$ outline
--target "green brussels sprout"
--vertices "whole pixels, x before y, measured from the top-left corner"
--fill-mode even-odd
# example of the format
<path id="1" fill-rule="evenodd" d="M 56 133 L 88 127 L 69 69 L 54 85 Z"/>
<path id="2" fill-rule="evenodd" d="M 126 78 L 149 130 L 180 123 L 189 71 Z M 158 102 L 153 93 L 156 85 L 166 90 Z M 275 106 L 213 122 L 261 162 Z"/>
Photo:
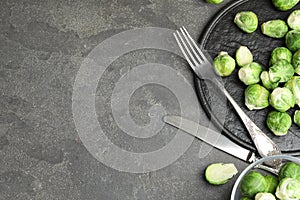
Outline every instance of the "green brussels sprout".
<path id="1" fill-rule="evenodd" d="M 295 103 L 295 98 L 292 92 L 287 88 L 283 87 L 284 88 L 279 87 L 275 89 L 274 89 L 270 95 L 269 102 L 272 107 L 281 112 L 284 112 L 293 107 L 294 107 Z"/>
<path id="2" fill-rule="evenodd" d="M 300 199 L 300 181 L 296 179 L 290 178 L 285 178 L 280 181 L 275 194 L 276 194 L 277 198 L 281 199 L 282 200 L 293 200 Z"/>
<path id="3" fill-rule="evenodd" d="M 288 26 L 285 21 L 277 19 L 278 20 L 272 20 L 265 22 L 261 25 L 261 29 L 263 34 L 273 38 L 283 38 L 286 34 L 288 31 Z"/>
<path id="4" fill-rule="evenodd" d="M 300 76 L 294 76 L 287 82 L 286 82 L 284 86 L 292 91 L 293 94 L 295 98 L 295 103 L 299 105 L 297 106 L 300 106 Z"/>
<path id="5" fill-rule="evenodd" d="M 288 48 L 284 47 L 278 47 L 274 49 L 271 54 L 271 58 L 269 64 L 272 65 L 273 65 L 280 60 L 285 59 L 283 60 L 287 60 L 290 64 L 292 59 L 293 54 L 292 53 Z"/>
<path id="6" fill-rule="evenodd" d="M 250 11 L 243 11 L 239 12 L 235 15 L 234 22 L 240 29 L 247 33 L 251 33 L 255 31 L 257 29 L 258 25 L 258 20 L 257 16 L 254 12 Z"/>
<path id="7" fill-rule="evenodd" d="M 277 82 L 281 83 L 282 82 L 286 82 L 292 78 L 294 74 L 294 69 L 293 67 L 288 61 L 284 60 L 280 60 L 277 62 L 269 68 L 269 73 L 270 81 L 274 83 Z"/>
<path id="8" fill-rule="evenodd" d="M 300 181 L 300 165 L 297 164 L 293 162 L 286 162 L 280 169 L 278 175 L 279 180 L 281 180 L 285 178 L 292 178 L 296 179 Z"/>
<path id="9" fill-rule="evenodd" d="M 245 175 L 241 182 L 240 188 L 241 190 L 242 195 L 248 197 L 253 198 L 257 193 L 265 191 L 267 187 L 267 183 L 264 176 L 258 172 L 254 171 L 252 171 Z"/>
<path id="10" fill-rule="evenodd" d="M 295 30 L 299 30 L 300 32 L 300 10 L 293 10 L 295 11 L 291 12 L 287 19 L 287 23 L 290 28 Z"/>
<path id="11" fill-rule="evenodd" d="M 235 60 L 226 52 L 225 51 L 221 51 L 218 55 L 214 60 L 214 68 L 217 74 L 221 76 L 229 76 L 234 70 L 236 66 Z"/>
<path id="12" fill-rule="evenodd" d="M 280 82 L 274 82 L 274 83 L 270 81 L 270 77 L 268 71 L 263 71 L 260 76 L 260 78 L 262 82 L 262 84 L 266 89 L 271 90 L 272 90 L 278 87 L 279 83 Z"/>
<path id="13" fill-rule="evenodd" d="M 300 74 L 300 49 L 294 53 L 292 59 L 292 64 L 294 68 L 296 74 L 297 73 L 299 76 Z"/>
<path id="14" fill-rule="evenodd" d="M 260 85 L 258 84 L 252 84 L 254 85 L 249 85 L 246 89 L 244 93 L 245 95 L 245 104 L 249 110 L 256 110 L 266 108 L 268 105 L 269 107 L 269 95 L 270 95 L 269 91 Z"/>
<path id="15" fill-rule="evenodd" d="M 214 4 L 219 4 L 223 2 L 223 0 L 205 0 L 209 3 Z"/>
<path id="16" fill-rule="evenodd" d="M 260 81 L 260 75 L 262 71 L 262 69 L 261 65 L 255 62 L 250 63 L 240 68 L 238 72 L 239 79 L 246 85 L 249 85 L 257 83 Z"/>
<path id="17" fill-rule="evenodd" d="M 294 114 L 293 120 L 295 124 L 298 124 L 296 125 L 300 126 L 300 111 L 298 110 L 296 110 Z"/>
<path id="18" fill-rule="evenodd" d="M 274 194 L 276 190 L 278 184 L 278 180 L 277 177 L 275 177 L 271 175 L 268 175 L 268 173 L 265 177 L 265 178 L 267 182 L 267 187 L 265 191 L 266 193 L 270 193 Z"/>
<path id="19" fill-rule="evenodd" d="M 279 10 L 284 11 L 290 10 L 292 8 L 300 1 L 298 0 L 272 0 L 273 5 Z"/>
<path id="20" fill-rule="evenodd" d="M 252 61 L 253 63 L 253 56 L 250 50 L 245 46 L 241 46 L 237 49 L 236 54 L 236 61 L 239 66 L 243 66 L 251 63 Z"/>
<path id="21" fill-rule="evenodd" d="M 300 31 L 292 30 L 288 32 L 285 37 L 285 43 L 288 49 L 292 51 L 293 52 L 294 52 L 300 49 Z"/>
<path id="22" fill-rule="evenodd" d="M 276 200 L 276 197 L 271 193 L 257 193 L 255 196 L 255 200 Z"/>
<path id="23" fill-rule="evenodd" d="M 284 112 L 272 111 L 268 114 L 267 119 L 267 125 L 268 127 L 275 135 L 280 136 L 286 135 L 288 131 L 292 124 L 292 121 L 290 116 L 286 113 Z"/>
<path id="24" fill-rule="evenodd" d="M 253 200 L 251 198 L 247 197 L 243 197 L 239 200 Z"/>

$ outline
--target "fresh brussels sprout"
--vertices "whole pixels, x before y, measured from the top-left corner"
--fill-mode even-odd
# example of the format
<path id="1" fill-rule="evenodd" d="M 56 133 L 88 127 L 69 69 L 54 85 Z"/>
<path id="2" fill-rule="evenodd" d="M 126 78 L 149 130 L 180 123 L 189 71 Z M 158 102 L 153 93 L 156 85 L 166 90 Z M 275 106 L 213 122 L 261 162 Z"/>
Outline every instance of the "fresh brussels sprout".
<path id="1" fill-rule="evenodd" d="M 289 17 L 287 19 L 287 23 L 290 28 L 295 30 L 299 30 L 300 32 L 300 10 L 294 10 L 294 11 L 290 13 Z"/>
<path id="2" fill-rule="evenodd" d="M 262 71 L 262 69 L 261 65 L 255 62 L 253 62 L 244 66 L 239 69 L 238 74 L 239 78 L 244 84 L 249 85 L 257 83 L 260 81 L 260 75 Z"/>
<path id="3" fill-rule="evenodd" d="M 257 16 L 254 12 L 250 11 L 243 11 L 239 12 L 235 15 L 234 22 L 240 29 L 247 33 L 251 33 L 255 31 L 257 29 L 258 25 L 258 20 Z"/>
<path id="4" fill-rule="evenodd" d="M 292 64 L 294 68 L 296 74 L 297 73 L 299 76 L 300 74 L 300 49 L 294 53 L 292 59 Z"/>
<path id="5" fill-rule="evenodd" d="M 219 4 L 223 2 L 223 0 L 205 0 L 209 3 L 214 4 Z"/>
<path id="6" fill-rule="evenodd" d="M 249 110 L 252 110 L 257 109 L 255 110 L 266 108 L 268 105 L 269 107 L 269 95 L 270 95 L 269 91 L 262 86 L 258 84 L 254 84 L 248 86 L 245 91 L 245 104 Z"/>
<path id="7" fill-rule="evenodd" d="M 243 66 L 247 64 L 251 64 L 249 63 L 253 62 L 253 56 L 250 50 L 245 46 L 241 46 L 237 49 L 236 54 L 236 61 L 239 66 Z"/>
<path id="8" fill-rule="evenodd" d="M 296 179 L 290 178 L 285 178 L 280 181 L 276 191 L 276 197 L 282 200 L 293 200 L 300 199 L 300 181 Z"/>
<path id="9" fill-rule="evenodd" d="M 247 197 L 243 197 L 239 200 L 253 200 L 251 198 Z"/>
<path id="10" fill-rule="evenodd" d="M 294 76 L 287 82 L 286 82 L 284 86 L 291 90 L 295 98 L 295 103 L 299 105 L 297 106 L 300 106 L 300 76 Z"/>
<path id="11" fill-rule="evenodd" d="M 293 52 L 294 52 L 300 49 L 300 31 L 292 30 L 288 32 L 285 37 L 285 43 L 288 49 L 292 51 Z"/>
<path id="12" fill-rule="evenodd" d="M 293 67 L 288 61 L 284 60 L 280 60 L 277 62 L 269 68 L 269 73 L 270 81 L 274 83 L 277 82 L 286 82 L 291 79 L 294 74 L 294 69 Z"/>
<path id="13" fill-rule="evenodd" d="M 277 177 L 272 176 L 267 174 L 265 177 L 265 178 L 267 182 L 267 187 L 265 191 L 265 192 L 269 193 L 273 193 L 271 194 L 275 193 L 278 183 L 278 181 Z"/>
<path id="14" fill-rule="evenodd" d="M 276 197 L 271 193 L 257 193 L 255 196 L 255 200 L 276 200 Z"/>
<path id="15" fill-rule="evenodd" d="M 292 57 L 293 56 L 291 52 L 288 48 L 284 47 L 278 47 L 274 49 L 271 54 L 270 65 L 273 65 L 280 60 L 285 59 L 283 60 L 287 60 L 290 64 L 291 63 Z"/>
<path id="16" fill-rule="evenodd" d="M 205 175 L 206 179 L 210 184 L 217 185 L 225 184 L 231 178 L 238 173 L 238 171 L 235 166 L 234 164 L 230 163 L 227 164 L 223 163 L 213 163 L 208 166 L 205 171 Z"/>
<path id="17" fill-rule="evenodd" d="M 288 26 L 285 21 L 277 19 L 278 20 L 271 20 L 263 23 L 261 26 L 262 33 L 270 37 L 275 38 L 283 38 L 286 34 L 288 31 Z"/>
<path id="18" fill-rule="evenodd" d="M 284 88 L 279 87 L 275 89 L 274 89 L 270 95 L 269 104 L 277 110 L 281 112 L 284 112 L 293 107 L 294 107 L 295 103 L 295 98 L 292 92 L 287 88 L 283 87 Z"/>
<path id="19" fill-rule="evenodd" d="M 221 51 L 218 55 L 214 60 L 214 68 L 217 74 L 221 76 L 229 76 L 234 70 L 236 66 L 235 60 L 226 52 L 225 51 Z"/>
<path id="20" fill-rule="evenodd" d="M 293 120 L 295 121 L 293 122 L 299 126 L 300 126 L 300 111 L 298 110 L 296 110 L 294 114 Z"/>
<path id="21" fill-rule="evenodd" d="M 292 124 L 292 121 L 290 116 L 286 113 L 284 112 L 272 111 L 268 114 L 267 119 L 267 125 L 270 130 L 276 135 L 279 136 L 286 135 L 288 131 Z"/>
<path id="22" fill-rule="evenodd" d="M 292 178 L 296 179 L 300 181 L 300 165 L 297 164 L 293 162 L 286 162 L 280 169 L 278 175 L 279 180 L 281 180 L 285 178 Z M 300 191 L 300 188 L 299 189 Z"/>
<path id="23" fill-rule="evenodd" d="M 260 78 L 262 82 L 262 84 L 266 89 L 271 90 L 275 89 L 277 86 L 278 88 L 279 82 L 276 82 L 274 83 L 270 81 L 270 77 L 268 71 L 263 71 L 260 76 Z"/>
<path id="24" fill-rule="evenodd" d="M 284 11 L 290 10 L 292 8 L 300 1 L 298 0 L 272 0 L 273 5 L 279 10 Z"/>
<path id="25" fill-rule="evenodd" d="M 240 185 L 242 195 L 248 197 L 253 198 L 257 193 L 265 191 L 267 187 L 267 183 L 264 176 L 258 172 L 254 171 L 250 171 L 247 175 L 245 175 L 241 182 L 241 187 Z"/>

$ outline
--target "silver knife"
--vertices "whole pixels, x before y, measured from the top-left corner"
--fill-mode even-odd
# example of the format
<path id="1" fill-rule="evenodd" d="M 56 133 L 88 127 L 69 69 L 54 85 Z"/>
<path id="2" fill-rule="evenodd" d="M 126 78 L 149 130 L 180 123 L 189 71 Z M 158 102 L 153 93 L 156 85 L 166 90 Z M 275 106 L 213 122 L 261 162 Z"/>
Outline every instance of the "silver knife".
<path id="1" fill-rule="evenodd" d="M 242 160 L 251 163 L 258 159 L 255 154 L 255 153 L 238 145 L 223 135 L 217 132 L 199 124 L 193 121 L 179 116 L 171 115 L 166 115 L 168 116 L 164 116 L 163 121 L 186 132 L 207 143 L 221 150 Z"/>

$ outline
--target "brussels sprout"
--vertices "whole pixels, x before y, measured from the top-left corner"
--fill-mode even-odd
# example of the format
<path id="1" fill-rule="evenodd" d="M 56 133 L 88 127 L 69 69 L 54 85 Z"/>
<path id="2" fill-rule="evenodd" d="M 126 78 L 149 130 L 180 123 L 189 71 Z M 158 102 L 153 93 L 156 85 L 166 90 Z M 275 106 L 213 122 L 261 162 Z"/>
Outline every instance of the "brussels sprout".
<path id="1" fill-rule="evenodd" d="M 245 104 L 248 108 L 250 110 L 257 109 L 255 110 L 266 108 L 269 104 L 269 95 L 270 95 L 269 91 L 260 85 L 258 84 L 254 84 L 248 86 L 245 91 Z"/>
<path id="2" fill-rule="evenodd" d="M 251 64 L 249 63 L 253 62 L 253 56 L 250 50 L 245 46 L 241 46 L 237 49 L 236 54 L 236 61 L 239 66 L 243 66 L 247 64 Z"/>
<path id="3" fill-rule="evenodd" d="M 298 0 L 272 0 L 273 5 L 279 10 L 284 11 L 290 10 L 292 8 L 300 1 Z"/>
<path id="4" fill-rule="evenodd" d="M 260 81 L 260 75 L 262 71 L 262 69 L 261 65 L 255 62 L 253 62 L 244 66 L 239 69 L 238 74 L 239 78 L 244 84 L 249 85 L 257 83 Z"/>
<path id="5" fill-rule="evenodd" d="M 294 107 L 295 103 L 295 98 L 291 91 L 287 88 L 283 88 L 279 87 L 275 89 L 274 89 L 270 95 L 269 104 L 277 110 L 281 112 L 284 112 L 293 107 Z"/>
<path id="6" fill-rule="evenodd" d="M 290 200 L 295 199 L 293 200 L 300 199 L 300 181 L 292 178 L 285 178 L 280 181 L 276 191 L 276 197 L 282 200 Z"/>
<path id="7" fill-rule="evenodd" d="M 242 179 L 240 189 L 241 187 L 241 192 L 243 196 L 246 196 L 252 198 L 258 193 L 260 192 L 264 192 L 265 191 L 267 187 L 267 183 L 264 176 L 258 172 L 254 171 L 251 171 Z"/>
<path id="8" fill-rule="evenodd" d="M 290 64 L 291 63 L 292 57 L 293 56 L 291 52 L 288 48 L 284 47 L 278 47 L 274 49 L 271 54 L 270 65 L 273 65 L 280 60 L 285 59 L 283 60 L 287 60 Z"/>
<path id="9" fill-rule="evenodd" d="M 296 72 L 299 76 L 300 74 L 300 49 L 294 53 L 292 59 L 292 64 L 295 70 L 295 74 Z"/>
<path id="10" fill-rule="evenodd" d="M 217 74 L 221 76 L 229 76 L 234 70 L 236 66 L 235 60 L 230 56 L 227 52 L 221 51 L 218 56 L 214 59 L 214 67 Z"/>
<path id="11" fill-rule="evenodd" d="M 288 26 L 285 21 L 277 19 L 278 20 L 271 20 L 263 23 L 261 26 L 262 33 L 270 37 L 275 38 L 283 38 L 286 34 L 288 31 Z"/>
<path id="12" fill-rule="evenodd" d="M 291 90 L 295 98 L 295 103 L 299 105 L 297 106 L 300 106 L 300 76 L 293 76 L 284 86 Z"/>
<path id="13" fill-rule="evenodd" d="M 300 30 L 300 10 L 294 10 L 294 11 L 290 13 L 289 17 L 287 19 L 287 23 L 290 28 L 296 30 Z"/>
<path id="14" fill-rule="evenodd" d="M 253 200 L 251 198 L 247 197 L 243 197 L 239 200 Z"/>
<path id="15" fill-rule="evenodd" d="M 255 200 L 276 200 L 276 198 L 273 194 L 269 193 L 257 193 L 255 196 Z"/>
<path id="16" fill-rule="evenodd" d="M 297 164 L 293 162 L 286 162 L 280 169 L 278 175 L 279 180 L 281 180 L 285 178 L 292 178 L 296 179 L 300 181 L 300 165 Z"/>
<path id="17" fill-rule="evenodd" d="M 294 52 L 300 49 L 300 31 L 292 30 L 288 32 L 285 37 L 285 43 L 288 49 L 292 51 L 293 52 Z"/>
<path id="18" fill-rule="evenodd" d="M 290 128 L 292 124 L 292 122 L 291 118 L 287 113 L 283 112 L 272 111 L 268 114 L 267 119 L 267 125 L 270 130 L 276 135 L 279 136 L 286 135 L 288 131 L 289 127 Z"/>
<path id="19" fill-rule="evenodd" d="M 278 87 L 279 83 L 277 82 L 274 83 L 270 81 L 270 77 L 268 72 L 267 71 L 263 71 L 260 76 L 261 82 L 262 80 L 262 85 L 269 90 L 272 90 Z"/>
<path id="20" fill-rule="evenodd" d="M 294 114 L 293 120 L 295 121 L 293 122 L 299 126 L 300 126 L 300 111 L 298 110 L 296 110 Z"/>
<path id="21" fill-rule="evenodd" d="M 234 22 L 240 29 L 247 33 L 251 33 L 255 31 L 257 29 L 258 25 L 258 20 L 257 16 L 254 12 L 250 11 L 243 11 L 239 12 L 235 15 Z"/>
<path id="22" fill-rule="evenodd" d="M 231 178 L 238 173 L 238 171 L 235 166 L 234 164 L 230 163 L 226 164 L 222 163 L 213 163 L 208 166 L 205 171 L 205 175 L 206 179 L 210 184 L 217 185 L 225 184 Z"/>
<path id="23" fill-rule="evenodd" d="M 265 191 L 265 192 L 270 193 L 275 193 L 278 183 L 278 179 L 275 177 L 270 175 L 266 175 L 265 178 L 267 182 L 267 187 Z"/>
<path id="24" fill-rule="evenodd" d="M 223 0 L 205 0 L 209 3 L 214 4 L 219 4 L 223 2 Z"/>
<path id="25" fill-rule="evenodd" d="M 294 74 L 294 69 L 293 67 L 288 61 L 284 60 L 280 60 L 277 62 L 269 68 L 269 73 L 270 81 L 274 83 L 277 82 L 281 83 L 282 82 L 286 82 L 292 78 Z"/>

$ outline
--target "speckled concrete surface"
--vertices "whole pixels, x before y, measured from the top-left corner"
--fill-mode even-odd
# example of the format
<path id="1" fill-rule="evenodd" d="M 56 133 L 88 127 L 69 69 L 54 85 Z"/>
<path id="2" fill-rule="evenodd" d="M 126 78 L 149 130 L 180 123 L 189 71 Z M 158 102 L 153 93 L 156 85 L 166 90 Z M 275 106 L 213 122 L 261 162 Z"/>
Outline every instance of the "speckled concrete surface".
<path id="1" fill-rule="evenodd" d="M 240 169 L 245 165 L 241 162 L 215 149 L 205 158 L 199 160 L 198 155 L 201 142 L 195 140 L 189 150 L 173 164 L 158 171 L 141 174 L 134 174 L 116 171 L 104 165 L 92 157 L 81 142 L 75 127 L 72 114 L 72 91 L 76 74 L 84 58 L 94 47 L 105 39 L 124 30 L 143 27 L 162 27 L 172 29 L 185 25 L 194 37 L 198 37 L 208 21 L 227 1 L 220 5 L 211 5 L 199 0 L 86 0 L 63 1 L 17 0 L 1 0 L 0 5 L 0 140 L 0 200 L 92 200 L 96 199 L 103 200 L 118 199 L 122 200 L 145 199 L 155 200 L 160 199 L 229 199 L 229 194 L 234 180 L 223 186 L 214 187 L 207 184 L 203 177 L 203 170 L 210 162 L 235 162 Z M 118 137 L 118 130 L 110 116 L 109 102 L 111 98 L 107 95 L 113 89 L 116 77 L 113 69 L 150 62 L 168 61 L 170 65 L 174 66 L 192 82 L 192 76 L 183 60 L 169 53 L 152 50 L 142 50 L 126 55 L 114 62 L 97 92 L 97 109 L 99 120 L 108 130 L 111 140 L 123 148 L 135 151 L 149 151 L 153 148 L 158 148 L 168 142 L 174 128 L 166 128 L 166 135 L 162 135 L 153 146 L 146 147 L 138 144 L 128 144 Z M 136 123 L 147 123 L 146 110 L 158 97 L 148 89 L 137 91 L 131 102 L 131 114 Z M 203 124 L 209 123 L 203 112 L 200 118 Z M 165 94 L 165 100 L 170 98 L 173 94 Z M 174 104 L 174 113 L 179 106 Z"/>

